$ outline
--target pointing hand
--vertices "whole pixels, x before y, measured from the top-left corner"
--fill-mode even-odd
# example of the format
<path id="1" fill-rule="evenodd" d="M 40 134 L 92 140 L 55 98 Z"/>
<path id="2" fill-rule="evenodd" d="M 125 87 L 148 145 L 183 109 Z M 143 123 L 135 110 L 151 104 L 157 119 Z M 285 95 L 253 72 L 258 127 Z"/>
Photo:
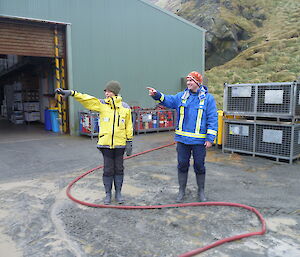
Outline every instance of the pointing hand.
<path id="1" fill-rule="evenodd" d="M 154 96 L 157 92 L 157 90 L 151 87 L 146 87 L 149 91 L 149 95 L 152 96 Z"/>

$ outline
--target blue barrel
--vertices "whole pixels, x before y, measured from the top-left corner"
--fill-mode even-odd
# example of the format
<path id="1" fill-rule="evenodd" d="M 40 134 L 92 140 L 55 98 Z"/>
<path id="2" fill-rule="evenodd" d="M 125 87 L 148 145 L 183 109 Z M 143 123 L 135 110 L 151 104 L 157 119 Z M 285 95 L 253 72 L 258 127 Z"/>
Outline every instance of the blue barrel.
<path id="1" fill-rule="evenodd" d="M 94 131 L 95 133 L 99 133 L 99 119 L 95 114 L 94 121 Z"/>
<path id="2" fill-rule="evenodd" d="M 158 128 L 157 119 L 157 114 L 153 114 L 152 117 L 152 122 L 153 126 L 152 124 L 153 128 Z"/>
<path id="3" fill-rule="evenodd" d="M 51 121 L 50 113 L 49 109 L 45 109 L 44 112 L 45 122 L 44 124 L 45 130 L 51 131 L 52 130 Z"/>
<path id="4" fill-rule="evenodd" d="M 49 109 L 50 113 L 51 121 L 52 131 L 55 132 L 60 132 L 59 124 L 58 115 L 58 111 L 56 107 L 56 109 L 52 108 L 54 109 Z"/>

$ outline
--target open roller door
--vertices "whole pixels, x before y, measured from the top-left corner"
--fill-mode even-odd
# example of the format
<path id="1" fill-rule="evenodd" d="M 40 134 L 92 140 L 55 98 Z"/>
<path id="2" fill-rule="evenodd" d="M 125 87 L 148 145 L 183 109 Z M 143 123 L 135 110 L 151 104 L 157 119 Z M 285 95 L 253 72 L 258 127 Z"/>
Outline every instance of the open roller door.
<path id="1" fill-rule="evenodd" d="M 53 92 L 56 87 L 60 87 L 67 88 L 65 80 L 65 37 L 66 25 L 49 22 L 37 21 L 30 20 L 0 17 L 0 95 L 1 115 L 9 121 L 16 124 L 20 124 L 32 122 L 38 122 L 45 123 L 46 121 L 44 110 L 48 108 L 59 107 L 60 125 L 60 131 L 66 133 L 68 130 L 67 105 L 61 101 L 55 101 Z"/>
<path id="2" fill-rule="evenodd" d="M 49 23 L 35 22 L 24 20 L 17 20 L 4 18 L 0 18 L 0 54 L 7 54 L 25 56 L 51 57 L 55 57 L 54 38 L 54 29 L 55 25 Z M 64 57 L 64 32 L 62 28 L 58 27 L 58 40 L 59 56 L 60 58 Z"/>

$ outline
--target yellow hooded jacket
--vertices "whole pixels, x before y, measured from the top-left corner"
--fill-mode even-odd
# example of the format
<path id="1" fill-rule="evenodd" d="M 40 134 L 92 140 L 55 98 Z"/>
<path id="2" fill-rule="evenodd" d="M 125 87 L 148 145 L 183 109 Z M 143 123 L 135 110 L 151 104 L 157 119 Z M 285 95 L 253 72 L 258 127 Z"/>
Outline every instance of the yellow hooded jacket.
<path id="1" fill-rule="evenodd" d="M 127 140 L 132 140 L 133 136 L 133 130 L 132 121 L 131 110 L 128 104 L 124 103 L 121 96 L 116 96 L 105 99 L 99 99 L 95 97 L 91 96 L 87 94 L 82 94 L 73 90 L 72 96 L 86 108 L 95 112 L 99 112 L 99 128 L 98 143 L 98 147 L 109 148 L 124 148 Z"/>

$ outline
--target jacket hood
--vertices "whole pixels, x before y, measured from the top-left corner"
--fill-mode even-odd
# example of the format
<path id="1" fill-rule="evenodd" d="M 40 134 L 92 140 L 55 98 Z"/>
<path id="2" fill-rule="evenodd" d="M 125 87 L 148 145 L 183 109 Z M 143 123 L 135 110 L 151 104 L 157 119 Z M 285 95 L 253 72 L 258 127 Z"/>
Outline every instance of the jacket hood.
<path id="1" fill-rule="evenodd" d="M 197 91 L 197 93 L 206 93 L 204 94 L 208 93 L 208 89 L 207 86 L 203 85 L 201 85 L 201 86 Z"/>
<path id="2" fill-rule="evenodd" d="M 197 92 L 193 94 L 195 94 L 199 96 L 197 97 L 201 100 L 206 98 L 206 94 L 208 93 L 208 90 L 206 86 L 205 85 L 201 85 L 201 86 L 198 90 L 197 88 Z M 184 91 L 184 92 L 181 98 L 183 99 L 187 99 L 192 93 L 187 87 Z"/>

